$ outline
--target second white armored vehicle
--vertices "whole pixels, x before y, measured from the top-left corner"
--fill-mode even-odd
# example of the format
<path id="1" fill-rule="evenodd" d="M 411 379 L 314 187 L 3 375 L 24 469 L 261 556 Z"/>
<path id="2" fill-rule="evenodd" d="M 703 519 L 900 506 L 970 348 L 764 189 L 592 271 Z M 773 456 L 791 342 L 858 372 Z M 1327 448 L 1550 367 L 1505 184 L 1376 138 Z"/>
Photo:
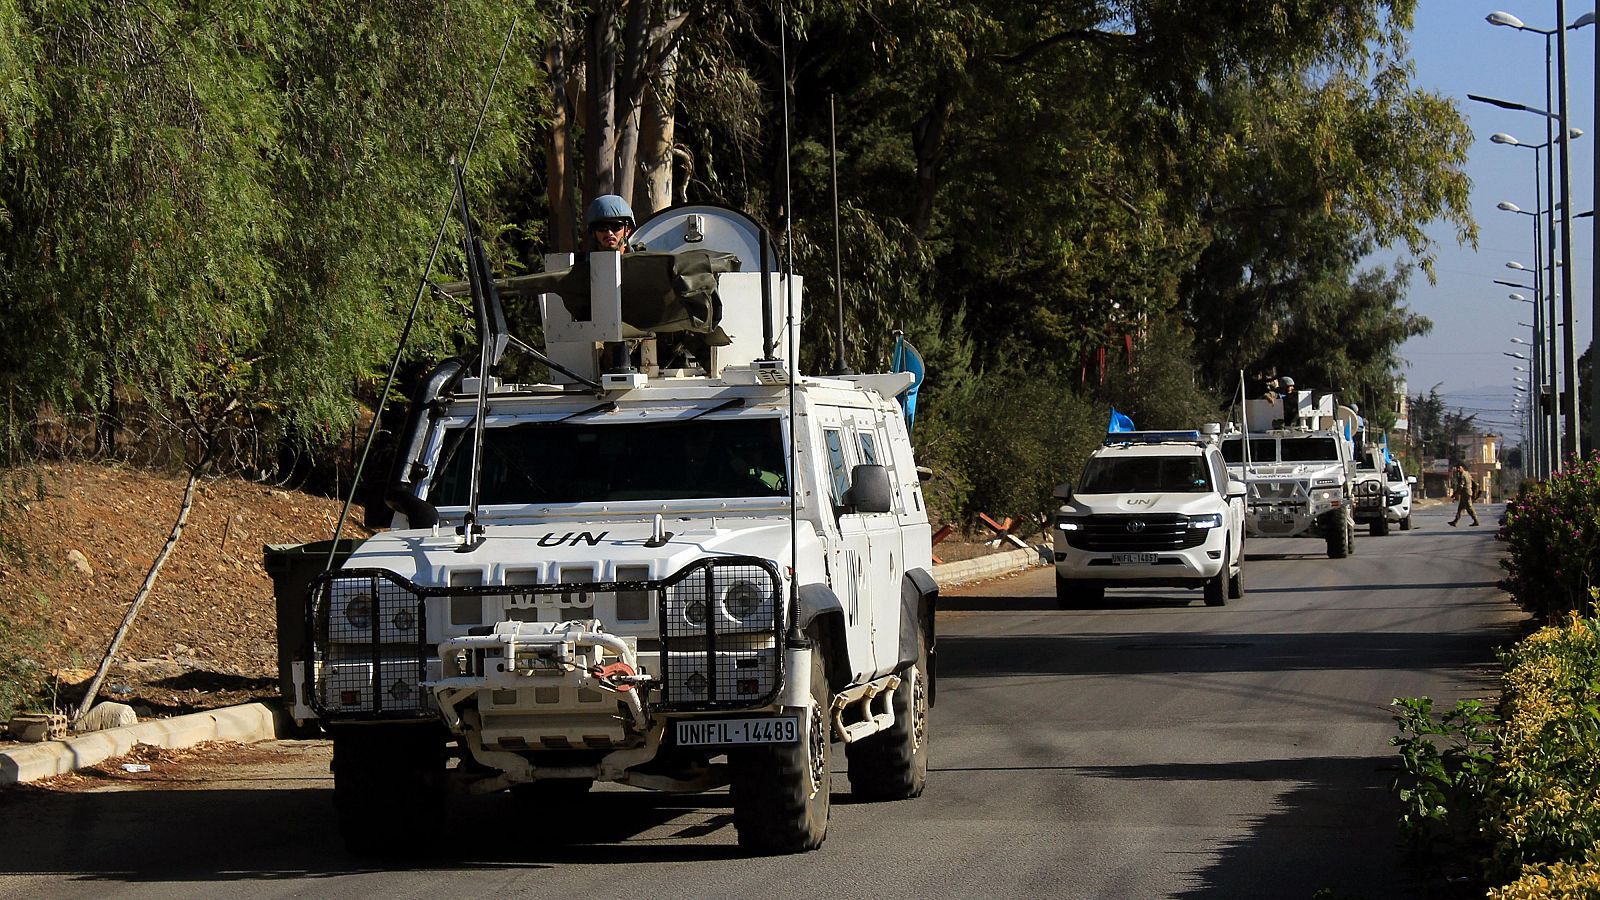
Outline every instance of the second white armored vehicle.
<path id="1" fill-rule="evenodd" d="M 1230 470 L 1248 488 L 1247 532 L 1253 537 L 1315 537 L 1324 539 L 1329 558 L 1343 558 L 1354 552 L 1355 532 L 1353 481 L 1355 473 L 1352 438 L 1356 417 L 1353 410 L 1335 404 L 1333 396 L 1290 391 L 1279 398 L 1247 400 L 1245 407 L 1245 433 L 1225 436 L 1222 449 Z"/>
<path id="2" fill-rule="evenodd" d="M 488 361 L 442 363 L 415 397 L 389 495 L 395 526 L 359 545 L 342 568 L 314 580 L 306 610 L 307 652 L 295 662 L 295 715 L 321 724 L 333 738 L 335 794 L 343 837 L 359 853 L 409 853 L 439 824 L 446 786 L 478 792 L 512 789 L 540 821 L 584 822 L 604 800 L 585 795 L 597 780 L 683 793 L 729 786 L 739 843 L 755 852 L 795 852 L 818 847 L 827 832 L 835 744 L 843 743 L 851 794 L 870 801 L 916 797 L 926 782 L 936 651 L 930 528 L 899 396 L 914 380 L 908 373 L 806 378 L 795 371 L 793 351 L 799 314 L 800 278 L 769 270 L 769 239 L 753 221 L 733 210 L 693 205 L 669 210 L 640 225 L 632 251 L 546 261 L 552 274 L 498 283 L 505 292 L 539 290 L 549 383 L 512 384 L 486 373 L 508 341 L 496 332 L 494 310 L 480 317 Z"/>

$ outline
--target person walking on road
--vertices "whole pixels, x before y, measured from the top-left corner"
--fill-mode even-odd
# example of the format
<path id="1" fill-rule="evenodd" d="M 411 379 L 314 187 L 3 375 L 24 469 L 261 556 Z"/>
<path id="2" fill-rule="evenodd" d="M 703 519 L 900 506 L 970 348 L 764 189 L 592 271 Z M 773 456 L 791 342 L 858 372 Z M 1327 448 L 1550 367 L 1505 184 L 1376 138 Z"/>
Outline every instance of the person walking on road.
<path id="1" fill-rule="evenodd" d="M 1463 513 L 1470 515 L 1472 526 L 1478 526 L 1480 522 L 1472 505 L 1473 491 L 1474 486 L 1472 477 L 1463 465 L 1458 464 L 1452 476 L 1451 487 L 1458 503 L 1455 517 L 1447 523 L 1451 526 L 1457 526 Z"/>

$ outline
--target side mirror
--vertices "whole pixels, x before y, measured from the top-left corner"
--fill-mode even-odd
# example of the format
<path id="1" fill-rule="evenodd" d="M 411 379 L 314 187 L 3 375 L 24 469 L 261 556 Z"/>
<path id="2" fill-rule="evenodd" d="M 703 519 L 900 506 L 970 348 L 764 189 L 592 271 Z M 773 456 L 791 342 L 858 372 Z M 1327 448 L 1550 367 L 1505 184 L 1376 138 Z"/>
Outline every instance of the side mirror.
<path id="1" fill-rule="evenodd" d="M 933 479 L 935 474 L 933 470 L 929 467 L 920 465 L 916 467 L 919 483 L 925 483 Z"/>
<path id="2" fill-rule="evenodd" d="M 1406 476 L 1406 483 L 1413 485 L 1417 483 L 1417 476 Z"/>
<path id="3" fill-rule="evenodd" d="M 1062 483 L 1055 486 L 1052 496 L 1056 499 L 1064 501 L 1070 500 L 1072 492 L 1072 485 L 1069 483 Z"/>
<path id="4" fill-rule="evenodd" d="M 887 468 L 881 465 L 859 464 L 852 469 L 851 485 L 844 498 L 845 505 L 852 507 L 858 512 L 867 513 L 884 513 L 892 510 L 892 488 Z"/>
<path id="5" fill-rule="evenodd" d="M 1228 499 L 1232 499 L 1243 498 L 1247 496 L 1247 487 L 1244 482 L 1234 479 L 1229 479 L 1227 486 L 1227 495 Z"/>

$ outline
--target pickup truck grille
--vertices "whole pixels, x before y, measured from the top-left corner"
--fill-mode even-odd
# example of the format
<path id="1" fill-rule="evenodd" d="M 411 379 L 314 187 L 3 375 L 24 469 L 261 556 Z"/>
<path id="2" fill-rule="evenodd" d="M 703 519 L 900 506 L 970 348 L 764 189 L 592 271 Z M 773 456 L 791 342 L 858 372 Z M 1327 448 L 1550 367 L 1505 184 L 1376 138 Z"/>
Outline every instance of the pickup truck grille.
<path id="1" fill-rule="evenodd" d="M 1076 549 L 1094 552 L 1154 551 L 1185 549 L 1200 545 L 1207 535 L 1207 529 L 1189 529 L 1187 516 L 1169 514 L 1112 514 L 1092 515 L 1085 519 L 1081 530 L 1065 533 L 1067 544 Z"/>

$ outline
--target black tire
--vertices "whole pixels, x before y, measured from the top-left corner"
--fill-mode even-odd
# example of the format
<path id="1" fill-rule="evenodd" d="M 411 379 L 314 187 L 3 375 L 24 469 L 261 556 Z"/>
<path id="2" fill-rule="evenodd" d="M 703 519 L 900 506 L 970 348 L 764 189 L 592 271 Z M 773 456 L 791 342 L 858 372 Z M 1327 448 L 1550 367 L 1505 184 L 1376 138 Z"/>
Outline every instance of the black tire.
<path id="1" fill-rule="evenodd" d="M 1104 597 L 1104 585 L 1097 583 L 1078 581 L 1063 578 L 1058 574 L 1056 578 L 1056 595 L 1059 609 L 1082 609 L 1102 604 Z"/>
<path id="2" fill-rule="evenodd" d="M 1401 531 L 1408 531 L 1412 529 L 1411 516 L 1408 514 L 1399 521 Z"/>
<path id="3" fill-rule="evenodd" d="M 340 832 L 347 850 L 357 856 L 380 857 L 416 856 L 419 849 L 434 846 L 433 836 L 443 823 L 445 808 L 445 745 L 443 737 L 432 727 L 344 726 L 333 733 L 334 800 Z"/>
<path id="4" fill-rule="evenodd" d="M 857 799 L 869 801 L 891 801 L 915 798 L 923 792 L 926 782 L 928 759 L 928 659 L 926 633 L 919 623 L 917 661 L 914 667 L 901 672 L 902 680 L 891 699 L 896 723 L 885 731 L 845 745 L 851 794 Z"/>
<path id="5" fill-rule="evenodd" d="M 1350 553 L 1353 542 L 1352 526 L 1348 525 L 1342 516 L 1329 517 L 1326 529 L 1326 542 L 1328 557 L 1332 559 L 1346 558 Z"/>
<path id="6" fill-rule="evenodd" d="M 813 701 L 809 715 L 803 716 L 801 740 L 796 744 L 740 748 L 729 753 L 733 815 L 740 847 L 748 851 L 765 854 L 783 854 L 809 851 L 821 846 L 826 836 L 830 805 L 831 777 L 831 693 L 826 682 L 826 669 L 822 642 L 814 641 L 811 670 L 811 694 Z"/>
<path id="7" fill-rule="evenodd" d="M 1237 572 L 1229 576 L 1227 584 L 1227 598 L 1233 600 L 1238 600 L 1244 598 L 1244 582 L 1243 559 L 1241 558 L 1239 568 Z"/>
<path id="8" fill-rule="evenodd" d="M 1381 518 L 1371 522 L 1369 532 L 1370 536 L 1379 537 L 1388 536 L 1390 529 L 1390 525 L 1386 518 Z"/>
<path id="9" fill-rule="evenodd" d="M 1219 607 L 1225 605 L 1227 597 L 1227 585 L 1228 577 L 1226 563 L 1218 574 L 1205 582 L 1203 589 L 1204 601 L 1207 606 Z"/>

